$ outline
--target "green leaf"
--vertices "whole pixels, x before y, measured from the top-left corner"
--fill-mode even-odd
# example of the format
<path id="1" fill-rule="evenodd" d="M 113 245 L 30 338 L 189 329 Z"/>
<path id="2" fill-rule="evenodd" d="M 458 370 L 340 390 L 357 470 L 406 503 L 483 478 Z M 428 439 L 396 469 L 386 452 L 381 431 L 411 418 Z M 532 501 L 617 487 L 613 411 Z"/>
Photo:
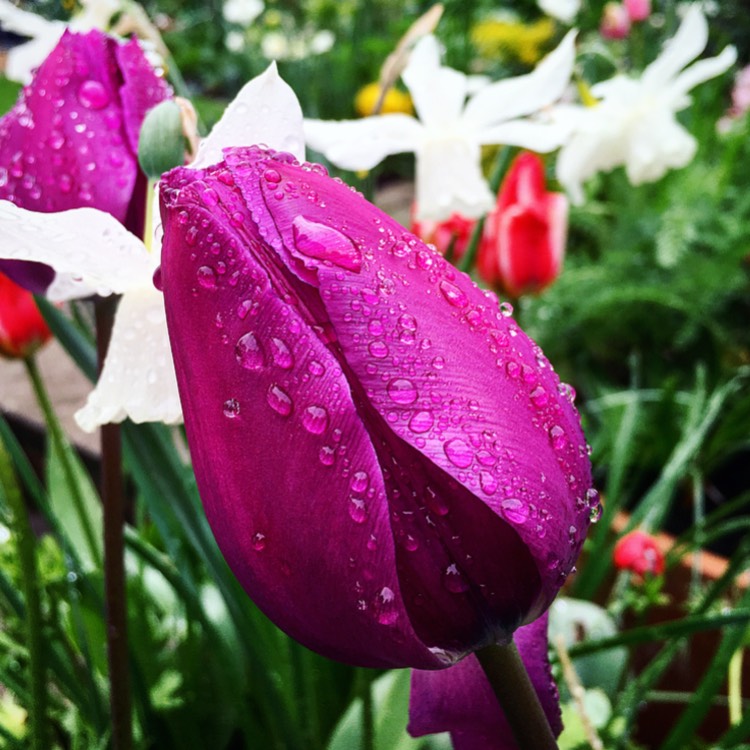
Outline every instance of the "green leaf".
<path id="1" fill-rule="evenodd" d="M 375 744 L 375 750 L 414 750 L 424 747 L 425 738 L 414 739 L 407 734 L 406 729 L 408 718 L 408 703 L 410 683 L 410 670 L 402 669 L 389 671 L 372 683 Z M 338 724 L 328 745 L 327 750 L 355 750 L 362 747 L 362 699 L 355 699 Z"/>

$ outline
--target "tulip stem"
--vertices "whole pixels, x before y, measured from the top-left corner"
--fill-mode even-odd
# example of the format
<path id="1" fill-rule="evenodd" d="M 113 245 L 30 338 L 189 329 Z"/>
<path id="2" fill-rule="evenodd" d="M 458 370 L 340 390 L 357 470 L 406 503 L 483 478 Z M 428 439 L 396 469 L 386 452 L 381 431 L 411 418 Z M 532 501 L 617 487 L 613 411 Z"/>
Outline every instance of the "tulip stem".
<path id="1" fill-rule="evenodd" d="M 531 682 L 514 642 L 504 645 L 492 645 L 479 650 L 475 653 L 503 710 L 517 744 L 520 750 L 557 750 L 557 744 L 536 692 Z"/>
<path id="2" fill-rule="evenodd" d="M 15 478 L 12 463 L 3 443 L 0 441 L 0 491 L 11 510 L 13 531 L 15 536 L 18 563 L 24 594 L 30 682 L 30 750 L 44 750 L 48 749 L 48 708 L 46 676 L 46 658 L 41 601 L 41 585 L 38 577 L 36 543 L 25 503 Z"/>
<path id="3" fill-rule="evenodd" d="M 107 654 L 108 658 L 113 750 L 130 750 L 132 746 L 132 718 L 127 633 L 127 606 L 124 561 L 124 498 L 121 453 L 121 437 L 119 424 L 108 424 L 101 427 L 101 493 L 103 508 L 105 601 L 107 632 Z M 100 372 L 108 349 L 116 307 L 116 300 L 111 298 L 97 300 L 95 308 L 97 351 Z"/>

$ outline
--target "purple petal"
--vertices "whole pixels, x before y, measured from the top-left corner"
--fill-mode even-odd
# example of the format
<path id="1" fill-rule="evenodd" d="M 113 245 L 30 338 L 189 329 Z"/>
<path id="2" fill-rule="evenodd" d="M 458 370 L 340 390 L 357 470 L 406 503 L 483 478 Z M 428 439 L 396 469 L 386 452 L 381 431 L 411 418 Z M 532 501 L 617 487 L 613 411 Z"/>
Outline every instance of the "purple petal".
<path id="1" fill-rule="evenodd" d="M 16 283 L 35 294 L 44 294 L 55 277 L 55 270 L 43 263 L 24 261 L 17 261 L 0 259 L 0 273 L 7 276 Z"/>
<path id="2" fill-rule="evenodd" d="M 408 731 L 414 736 L 450 731 L 455 750 L 515 750 L 516 746 L 509 726 L 494 694 L 476 658 L 473 654 L 447 670 L 433 671 L 413 670 Z M 514 639 L 554 734 L 559 735 L 562 728 L 557 689 L 551 675 L 547 652 L 547 614 L 516 632 Z"/>
<path id="3" fill-rule="evenodd" d="M 416 238 L 315 165 L 297 166 L 289 156 L 252 149 L 227 149 L 225 164 L 204 171 L 174 170 L 167 179 L 165 222 L 168 226 L 162 277 L 180 388 L 201 493 L 224 553 L 253 598 L 286 630 L 323 653 L 366 663 L 425 658 L 423 644 L 447 660 L 506 637 L 548 606 L 577 555 L 589 519 L 584 496 L 590 485 L 590 470 L 577 415 L 543 355 L 491 299 Z M 391 592 L 404 649 L 363 638 L 355 649 L 341 633 L 361 629 L 360 618 L 344 600 L 363 585 L 369 560 L 350 521 L 362 527 L 373 522 L 379 551 L 378 590 Z M 263 535 L 264 551 L 272 535 L 248 525 L 258 521 L 273 528 L 282 556 L 303 557 L 324 572 L 311 578 L 308 569 L 282 577 L 280 558 L 258 565 L 247 536 Z M 274 371 L 271 351 L 274 337 L 314 355 L 334 380 L 321 389 L 307 377 L 299 350 L 288 373 Z M 372 494 L 361 497 L 334 472 L 329 481 L 320 470 L 320 450 L 335 448 L 329 429 L 341 429 L 350 464 L 341 463 L 343 480 L 365 472 Z M 311 407 L 327 410 L 326 427 L 315 441 L 305 423 Z M 336 621 L 324 621 L 318 611 L 320 595 L 336 604 Z M 250 322 L 237 320 L 244 301 L 258 312 Z M 247 425 L 237 421 L 237 410 L 253 409 Z M 366 612 L 373 600 L 371 594 L 356 603 Z M 237 367 L 246 352 L 253 366 Z M 319 513 L 312 524 L 307 503 Z"/>
<path id="4" fill-rule="evenodd" d="M 192 181 L 178 192 L 163 193 L 162 215 L 165 230 L 161 271 L 170 335 L 196 475 L 210 524 L 231 568 L 258 606 L 287 633 L 311 648 L 333 658 L 369 666 L 420 664 L 428 668 L 440 663 L 416 637 L 402 605 L 383 481 L 374 450 L 341 367 L 326 342 L 327 323 L 321 309 L 305 310 L 282 270 L 264 261 L 264 240 L 235 192 L 225 184 L 233 179 L 224 167 L 207 170 L 179 170 L 166 180 L 173 186 L 181 176 Z"/>

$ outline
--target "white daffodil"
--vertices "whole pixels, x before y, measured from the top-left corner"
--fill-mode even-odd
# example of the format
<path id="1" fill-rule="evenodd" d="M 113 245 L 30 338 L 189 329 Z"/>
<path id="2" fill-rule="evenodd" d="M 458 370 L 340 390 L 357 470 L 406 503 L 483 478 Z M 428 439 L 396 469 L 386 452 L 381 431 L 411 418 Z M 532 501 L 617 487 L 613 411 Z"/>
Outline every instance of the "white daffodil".
<path id="1" fill-rule="evenodd" d="M 0 24 L 4 29 L 28 38 L 30 40 L 8 50 L 5 65 L 4 74 L 9 79 L 25 84 L 30 82 L 33 70 L 38 67 L 54 48 L 66 29 L 84 32 L 95 28 L 102 30 L 107 30 L 113 17 L 123 6 L 123 0 L 82 0 L 82 10 L 73 17 L 69 23 L 46 19 L 34 13 L 22 10 L 8 0 L 0 0 Z"/>
<path id="2" fill-rule="evenodd" d="M 155 226 L 155 237 L 150 249 L 109 214 L 90 208 L 83 208 L 48 214 L 26 211 L 7 201 L 0 201 L 0 228 L 3 238 L 2 258 L 16 260 L 37 261 L 51 266 L 57 274 L 46 295 L 53 301 L 64 301 L 93 295 L 122 294 L 116 315 L 108 352 L 96 388 L 89 394 L 86 405 L 74 415 L 81 429 L 92 431 L 100 425 L 129 418 L 136 422 L 157 421 L 172 423 L 181 421 L 181 410 L 168 336 L 162 295 L 154 287 L 153 276 L 160 263 L 160 225 Z M 222 160 L 222 149 L 229 146 L 263 144 L 304 158 L 301 109 L 296 97 L 272 64 L 264 73 L 246 84 L 201 145 L 191 168 L 204 168 Z"/>
<path id="3" fill-rule="evenodd" d="M 582 204 L 584 197 L 582 184 L 595 173 L 624 165 L 629 182 L 634 185 L 658 180 L 669 170 L 683 167 L 691 161 L 697 148 L 695 138 L 675 119 L 675 114 L 688 106 L 691 100 L 687 93 L 697 85 L 725 72 L 736 60 L 736 50 L 728 46 L 716 57 L 705 59 L 685 67 L 702 53 L 708 40 L 708 25 L 698 6 L 693 4 L 689 9 L 676 34 L 665 46 L 660 56 L 646 68 L 639 80 L 620 75 L 592 87 L 591 92 L 600 101 L 591 107 L 576 106 L 560 107 L 554 116 L 573 130 L 571 137 L 561 150 L 557 162 L 557 177 L 575 203 Z"/>
<path id="4" fill-rule="evenodd" d="M 571 24 L 580 10 L 581 4 L 581 0 L 538 0 L 538 6 L 547 15 L 558 20 L 567 25 Z"/>
<path id="5" fill-rule="evenodd" d="M 481 146 L 492 144 L 516 145 L 540 152 L 550 151 L 560 146 L 565 137 L 565 130 L 558 125 L 529 117 L 556 101 L 568 85 L 575 56 L 574 33 L 570 32 L 554 50 L 529 74 L 492 83 L 481 88 L 468 98 L 468 77 L 459 71 L 441 65 L 439 45 L 434 36 L 425 36 L 416 45 L 402 77 L 411 94 L 419 119 L 403 114 L 378 115 L 350 121 L 305 120 L 305 136 L 308 146 L 322 153 L 337 166 L 352 170 L 369 170 L 388 155 L 403 152 L 415 152 L 418 219 L 442 220 L 457 212 L 469 218 L 481 216 L 492 207 L 494 200 L 481 170 Z"/>

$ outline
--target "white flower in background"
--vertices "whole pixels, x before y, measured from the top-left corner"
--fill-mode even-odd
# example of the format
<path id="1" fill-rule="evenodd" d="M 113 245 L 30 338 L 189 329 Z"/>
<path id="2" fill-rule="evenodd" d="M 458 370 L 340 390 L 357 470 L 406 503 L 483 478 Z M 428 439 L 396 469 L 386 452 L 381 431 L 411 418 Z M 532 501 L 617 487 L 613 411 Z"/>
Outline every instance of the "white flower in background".
<path id="1" fill-rule="evenodd" d="M 181 410 L 168 336 L 162 295 L 153 286 L 153 276 L 160 263 L 161 226 L 156 224 L 151 251 L 109 214 L 90 208 L 43 214 L 24 210 L 7 201 L 0 201 L 0 232 L 3 238 L 2 258 L 37 261 L 51 266 L 57 274 L 46 295 L 53 301 L 69 300 L 93 295 L 123 294 L 116 315 L 109 348 L 100 377 L 86 404 L 75 416 L 82 429 L 92 431 L 100 425 L 129 418 L 136 422 L 157 421 L 172 423 L 181 421 Z M 267 71 L 246 84 L 202 143 L 190 168 L 204 168 L 220 161 L 224 147 L 262 143 L 304 159 L 301 109 L 296 97 L 271 64 Z"/>
<path id="2" fill-rule="evenodd" d="M 591 92 L 600 101 L 592 107 L 574 106 L 560 106 L 554 115 L 558 121 L 572 128 L 572 135 L 559 154 L 557 162 L 557 178 L 569 193 L 574 203 L 582 203 L 584 198 L 582 184 L 595 173 L 624 165 L 629 182 L 634 185 L 658 180 L 669 170 L 683 167 L 691 161 L 697 148 L 696 139 L 675 119 L 675 114 L 690 104 L 689 91 L 697 85 L 725 72 L 736 61 L 736 49 L 727 46 L 717 57 L 705 59 L 685 67 L 702 53 L 708 41 L 708 25 L 698 6 L 691 6 L 675 36 L 667 42 L 660 56 L 646 68 L 639 80 L 620 75 L 592 87 Z"/>
<path id="3" fill-rule="evenodd" d="M 56 45 L 66 28 L 81 32 L 93 29 L 108 30 L 113 15 L 123 8 L 123 0 L 82 0 L 82 10 L 73 17 L 69 23 L 48 20 L 34 13 L 22 10 L 14 5 L 8 0 L 0 0 L 0 24 L 3 29 L 30 38 L 28 41 L 8 50 L 4 73 L 7 78 L 25 84 L 30 82 L 33 70 L 40 65 Z"/>
<path id="4" fill-rule="evenodd" d="M 567 25 L 571 24 L 580 10 L 581 4 L 581 0 L 538 0 L 538 7 L 547 15 L 558 20 Z"/>
<path id="5" fill-rule="evenodd" d="M 222 9 L 222 15 L 227 22 L 237 24 L 244 27 L 248 26 L 264 11 L 265 6 L 262 0 L 226 0 Z"/>
<path id="6" fill-rule="evenodd" d="M 331 49 L 335 42 L 335 35 L 329 30 L 322 30 L 312 33 L 309 29 L 301 32 L 292 32 L 276 30 L 267 32 L 261 40 L 261 50 L 266 59 L 273 60 L 301 60 L 313 55 L 323 54 Z"/>
<path id="7" fill-rule="evenodd" d="M 331 162 L 344 169 L 369 170 L 391 153 L 416 152 L 417 219 L 443 220 L 456 211 L 469 218 L 480 216 L 492 207 L 494 199 L 481 170 L 481 146 L 492 144 L 510 144 L 545 153 L 557 148 L 565 138 L 565 130 L 556 124 L 528 117 L 556 101 L 562 94 L 570 79 L 575 56 L 574 33 L 570 32 L 556 49 L 529 74 L 492 83 L 482 87 L 468 98 L 468 77 L 461 72 L 441 65 L 439 45 L 434 36 L 424 36 L 415 47 L 401 77 L 410 92 L 419 118 L 397 113 L 373 116 L 351 121 L 305 120 L 305 136 L 308 146 L 324 154 Z"/>

